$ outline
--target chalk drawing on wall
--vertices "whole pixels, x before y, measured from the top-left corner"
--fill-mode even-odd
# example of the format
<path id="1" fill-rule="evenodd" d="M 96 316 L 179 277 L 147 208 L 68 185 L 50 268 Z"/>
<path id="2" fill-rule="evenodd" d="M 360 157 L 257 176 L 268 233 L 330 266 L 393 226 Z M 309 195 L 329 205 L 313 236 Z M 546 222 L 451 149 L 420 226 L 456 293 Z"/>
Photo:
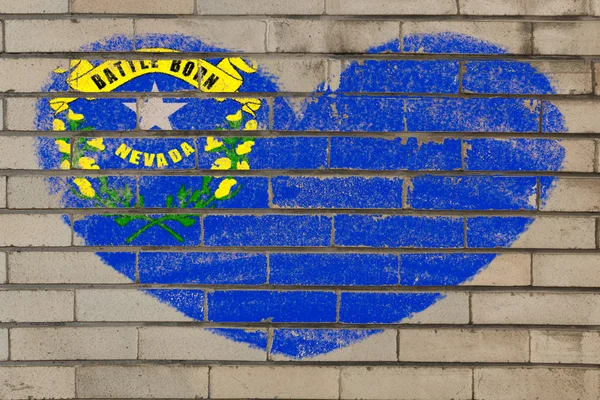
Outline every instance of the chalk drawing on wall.
<path id="1" fill-rule="evenodd" d="M 166 57 L 141 60 L 74 60 L 68 70 L 55 69 L 44 91 L 68 93 L 63 97 L 51 97 L 38 101 L 37 130 L 65 132 L 65 136 L 39 138 L 38 155 L 42 168 L 71 170 L 74 176 L 48 178 L 50 190 L 66 208 L 101 208 L 107 212 L 64 217 L 83 245 L 118 247 L 97 253 L 104 263 L 138 283 L 153 284 L 237 285 L 235 289 L 145 289 L 146 293 L 191 318 L 224 323 L 397 324 L 418 315 L 446 296 L 438 292 L 393 292 L 393 286 L 457 286 L 470 280 L 496 259 L 498 248 L 510 247 L 530 226 L 534 218 L 518 216 L 474 216 L 466 219 L 467 241 L 463 217 L 386 215 L 386 211 L 402 208 L 403 178 L 361 177 L 361 171 L 424 171 L 411 180 L 407 200 L 413 210 L 535 210 L 538 181 L 542 203 L 551 195 L 554 177 L 469 175 L 451 176 L 428 175 L 427 171 L 558 171 L 566 154 L 559 140 L 523 136 L 531 133 L 564 131 L 563 117 L 551 102 L 535 99 L 535 95 L 554 93 L 551 81 L 526 61 L 463 60 L 445 59 L 372 59 L 348 63 L 333 81 L 320 83 L 305 102 L 279 95 L 268 101 L 255 93 L 281 93 L 277 77 L 255 63 L 240 56 L 197 59 L 177 59 L 177 52 L 225 53 L 229 51 L 187 36 L 155 34 L 134 43 L 120 36 L 90 45 L 84 50 L 161 52 Z M 315 357 L 365 340 L 382 329 L 298 329 L 281 327 L 273 330 L 271 353 L 296 358 Z M 446 34 L 406 36 L 403 52 L 504 54 L 500 47 L 464 35 Z M 356 176 L 319 178 L 307 176 L 252 176 L 239 172 L 247 170 L 354 171 Z M 213 333 L 259 348 L 267 347 L 267 331 L 224 328 Z M 498 132 L 515 134 L 511 139 L 460 137 L 462 133 Z M 373 46 L 369 53 L 400 52 L 400 41 Z M 320 209 L 368 209 L 380 214 L 344 212 L 319 214 Z M 272 209 L 311 209 L 309 214 L 251 212 Z M 249 212 L 202 214 L 197 209 L 245 209 Z M 144 214 L 123 210 L 139 208 L 173 211 L 168 213 Z M 168 131 L 167 135 L 140 134 L 138 129 Z M 424 139 L 420 132 L 439 132 L 441 139 Z M 409 139 L 377 135 L 383 132 L 405 133 Z M 173 98 L 161 93 L 188 91 L 192 95 Z M 465 246 L 490 250 L 483 253 L 460 252 Z M 398 248 L 424 249 L 420 253 L 398 254 Z M 131 93 L 152 92 L 151 97 L 136 100 Z M 368 287 L 389 287 L 391 292 L 369 291 Z M 332 242 L 345 252 L 326 252 Z M 143 251 L 147 246 L 167 246 L 161 250 Z M 330 139 L 312 132 L 334 132 Z M 130 170 L 140 176 L 111 172 Z M 341 293 L 319 287 L 341 287 Z M 137 256 L 128 246 L 141 248 Z M 459 95 L 459 73 L 464 95 Z M 267 282 L 278 289 L 262 288 Z M 285 133 L 265 134 L 269 129 Z"/>

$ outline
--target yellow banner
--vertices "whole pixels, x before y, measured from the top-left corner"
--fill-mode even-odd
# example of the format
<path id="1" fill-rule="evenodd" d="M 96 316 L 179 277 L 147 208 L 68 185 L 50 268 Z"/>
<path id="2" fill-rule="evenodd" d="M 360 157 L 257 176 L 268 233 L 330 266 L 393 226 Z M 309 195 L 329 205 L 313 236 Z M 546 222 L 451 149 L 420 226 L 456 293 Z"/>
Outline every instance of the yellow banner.
<path id="1" fill-rule="evenodd" d="M 71 63 L 71 70 L 66 82 L 72 90 L 85 93 L 107 93 L 140 76 L 152 73 L 159 73 L 168 75 L 186 82 L 204 92 L 213 93 L 232 93 L 237 92 L 243 83 L 243 77 L 240 72 L 249 73 L 256 73 L 256 68 L 250 66 L 240 57 L 222 59 L 216 66 L 204 60 L 112 60 L 106 61 L 95 67 L 88 60 L 76 60 Z M 259 99 L 253 98 L 232 98 L 242 105 L 242 110 L 254 116 L 261 104 Z M 56 98 L 50 100 L 50 105 L 57 114 L 68 109 L 71 102 L 78 98 Z M 166 49 L 150 49 L 158 51 L 169 51 Z M 225 99 L 219 97 L 216 101 L 224 101 Z"/>

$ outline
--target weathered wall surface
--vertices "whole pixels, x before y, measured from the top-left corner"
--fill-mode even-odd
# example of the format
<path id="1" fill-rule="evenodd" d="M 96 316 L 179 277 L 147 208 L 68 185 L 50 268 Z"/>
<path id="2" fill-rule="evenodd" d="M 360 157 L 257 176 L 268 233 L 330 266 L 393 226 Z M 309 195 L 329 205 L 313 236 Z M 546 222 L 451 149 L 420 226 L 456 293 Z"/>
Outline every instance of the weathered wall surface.
<path id="1" fill-rule="evenodd" d="M 600 53 L 600 2 L 595 0 L 246 0 L 0 0 L 0 399 L 208 398 L 389 399 L 600 399 L 600 264 L 598 216 L 600 211 L 598 64 Z"/>

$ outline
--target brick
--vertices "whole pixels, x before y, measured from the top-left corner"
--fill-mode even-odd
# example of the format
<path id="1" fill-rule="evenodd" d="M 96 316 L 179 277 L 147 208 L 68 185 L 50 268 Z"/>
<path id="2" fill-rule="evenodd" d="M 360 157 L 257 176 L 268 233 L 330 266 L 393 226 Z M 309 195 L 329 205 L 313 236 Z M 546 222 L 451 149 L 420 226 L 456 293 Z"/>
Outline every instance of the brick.
<path id="1" fill-rule="evenodd" d="M 391 254 L 332 254 L 310 253 L 270 253 L 269 258 L 269 264 L 270 268 L 269 283 L 274 285 L 343 286 L 347 285 L 384 286 L 398 284 L 398 256 Z"/>
<path id="2" fill-rule="evenodd" d="M 591 15 L 597 16 L 600 15 L 600 2 L 597 0 L 591 0 L 590 3 Z"/>
<path id="3" fill-rule="evenodd" d="M 464 293 L 446 293 L 444 298 L 430 306 L 423 311 L 409 316 L 404 322 L 408 324 L 465 324 L 469 322 L 469 305 L 468 294 Z"/>
<path id="4" fill-rule="evenodd" d="M 266 361 L 266 351 L 267 335 L 266 330 L 222 329 L 204 329 L 196 327 L 140 327 L 139 332 L 139 358 L 149 360 L 214 360 L 237 361 Z M 238 332 L 252 333 L 264 340 L 264 347 L 259 347 L 256 342 L 252 346 L 227 339 L 229 334 L 234 335 Z"/>
<path id="5" fill-rule="evenodd" d="M 468 295 L 464 293 L 447 293 L 443 294 L 423 292 L 402 292 L 398 293 L 390 292 L 342 292 L 339 314 L 339 322 L 344 323 L 361 324 L 378 323 L 376 324 L 393 323 L 424 324 L 453 324 L 468 323 L 469 317 Z"/>
<path id="6" fill-rule="evenodd" d="M 312 399 L 338 399 L 338 388 L 339 370 L 333 367 L 295 366 L 215 366 L 211 368 L 210 385 L 211 398 L 261 398 L 268 399 L 272 398 L 289 399 L 295 398 Z"/>
<path id="7" fill-rule="evenodd" d="M 0 311 L 0 321 L 5 322 L 60 322 L 73 321 L 74 297 L 73 291 L 33 290 L 29 291 L 25 290 L 13 290 L 9 291 L 0 291 L 0 304 L 4 305 Z"/>
<path id="8" fill-rule="evenodd" d="M 587 140 L 563 140 L 559 141 L 550 139 L 499 139 L 483 138 L 466 140 L 465 170 L 474 171 L 552 171 L 559 168 L 563 171 L 580 172 L 593 172 L 594 144 Z"/>
<path id="9" fill-rule="evenodd" d="M 341 375 L 341 399 L 385 399 L 435 400 L 452 399 L 463 400 L 471 398 L 471 370 L 466 368 L 436 368 L 422 367 L 416 368 L 394 367 L 366 367 L 343 367 Z"/>
<path id="10" fill-rule="evenodd" d="M 472 293 L 472 319 L 474 324 L 491 324 L 556 325 L 597 325 L 600 320 L 600 296 L 594 294 L 574 293 L 565 294 L 557 293 L 495 293 Z"/>
<path id="11" fill-rule="evenodd" d="M 517 22 L 471 22 L 445 21 L 441 22 L 433 21 L 422 21 L 418 22 L 405 22 L 402 27 L 402 32 L 405 38 L 404 40 L 403 51 L 408 52 L 431 52 L 427 47 L 426 43 L 421 42 L 419 35 L 430 34 L 448 33 L 449 32 L 471 36 L 494 44 L 513 54 L 531 54 L 529 24 Z M 454 50 L 449 47 L 448 52 L 463 52 L 464 50 Z"/>
<path id="12" fill-rule="evenodd" d="M 315 215 L 271 215 L 253 216 L 232 215 L 204 216 L 204 244 L 210 246 L 329 246 L 331 242 L 331 217 Z M 295 226 L 295 230 L 291 232 L 286 229 L 290 226 Z"/>
<path id="13" fill-rule="evenodd" d="M 433 0 L 428 0 L 417 4 L 413 2 L 401 0 L 385 1 L 387 0 L 363 1 L 357 1 L 349 2 L 342 0 L 328 0 L 326 4 L 326 14 L 351 15 L 442 15 L 457 14 L 456 2 L 451 0 L 443 0 L 439 1 Z"/>
<path id="14" fill-rule="evenodd" d="M 111 360 L 137 359 L 137 327 L 62 327 L 60 328 L 12 328 L 10 334 L 11 360 Z"/>
<path id="15" fill-rule="evenodd" d="M 399 248 L 403 247 L 426 248 L 457 248 L 463 246 L 463 222 L 462 218 L 446 217 L 395 216 L 349 215 L 336 215 L 334 220 L 335 234 L 335 244 L 339 246 L 358 246 Z"/>
<path id="16" fill-rule="evenodd" d="M 552 0 L 548 1 L 540 0 L 530 0 L 526 1 L 512 0 L 495 1 L 493 0 L 460 0 L 459 6 L 461 14 L 470 15 L 542 15 L 546 16 L 573 15 L 587 15 L 587 2 L 583 0 L 575 0 L 566 2 L 561 0 Z"/>
<path id="17" fill-rule="evenodd" d="M 600 211 L 600 181 L 593 179 L 572 179 L 562 178 L 554 181 L 552 187 L 548 190 L 550 194 L 546 201 L 542 203 L 540 209 L 546 211 L 577 212 L 593 212 Z"/>
<path id="18" fill-rule="evenodd" d="M 469 286 L 526 286 L 531 284 L 531 254 L 508 253 L 503 254 L 498 254 L 486 268 L 470 280 L 462 284 Z"/>
<path id="19" fill-rule="evenodd" d="M 578 369 L 512 368 L 483 368 L 474 370 L 474 398 L 488 399 L 492 400 L 542 398 L 546 400 L 589 400 L 597 398 L 598 370 Z"/>
<path id="20" fill-rule="evenodd" d="M 457 170 L 461 168 L 461 140 L 454 138 L 445 138 L 441 140 L 420 140 L 414 137 L 406 139 L 400 138 L 391 139 L 376 137 L 341 137 L 337 136 L 331 138 L 330 165 L 331 169 L 360 170 Z"/>
<path id="21" fill-rule="evenodd" d="M 269 169 L 292 170 L 298 170 L 325 169 L 328 165 L 328 138 L 324 137 L 315 137 L 287 136 L 283 136 L 270 138 L 264 137 L 257 137 L 251 153 L 251 169 L 262 170 Z M 201 152 L 198 156 L 199 169 L 210 169 L 218 155 L 214 153 Z M 202 138 L 198 140 L 198 147 L 204 148 L 207 139 Z"/>
<path id="22" fill-rule="evenodd" d="M 38 58 L 19 58 L 15 59 L 5 58 L 0 60 L 0 91 L 5 92 L 9 91 L 20 92 L 41 92 L 51 81 L 52 71 L 57 68 L 69 70 L 69 61 L 64 59 Z"/>
<path id="23" fill-rule="evenodd" d="M 90 19 L 72 20 L 11 20 L 5 22 L 5 40 L 7 52 L 74 52 L 79 51 L 90 43 L 115 35 L 123 35 L 133 39 L 133 25 L 132 20 L 122 19 Z M 124 41 L 121 48 L 115 48 L 111 51 L 132 51 L 131 42 Z"/>
<path id="24" fill-rule="evenodd" d="M 459 69 L 460 63 L 456 60 L 422 60 L 408 59 L 396 60 L 368 59 L 366 60 L 329 60 L 329 77 L 328 84 L 330 90 L 341 93 L 348 92 L 358 92 L 362 93 L 377 92 L 394 93 L 401 92 L 422 94 L 423 93 L 459 93 Z"/>
<path id="25" fill-rule="evenodd" d="M 0 216 L 0 224 L 3 228 L 4 233 L 0 237 L 0 246 L 67 246 L 71 245 L 71 233 L 70 228 L 65 222 L 63 216 L 59 215 L 44 214 L 40 215 L 29 214 L 6 214 Z"/>
<path id="26" fill-rule="evenodd" d="M 533 286 L 583 287 L 600 287 L 600 256 L 592 254 L 533 254 Z"/>
<path id="27" fill-rule="evenodd" d="M 136 0 L 124 0 L 117 3 L 107 0 L 73 0 L 72 5 L 72 13 L 117 14 L 194 14 L 194 0 L 175 0 L 167 2 L 158 1 L 144 2 L 142 3 Z"/>
<path id="28" fill-rule="evenodd" d="M 367 177 L 329 177 L 319 178 L 318 177 L 275 177 L 271 179 L 273 206 L 277 208 L 340 208 L 344 209 L 357 208 L 383 208 L 387 209 L 402 208 L 403 179 L 399 178 Z"/>
<path id="29" fill-rule="evenodd" d="M 208 367 L 198 366 L 158 365 L 122 366 L 110 365 L 78 366 L 77 373 L 77 391 L 78 397 L 87 398 L 208 398 Z"/>
<path id="30" fill-rule="evenodd" d="M 45 177 L 23 176 L 15 176 L 8 178 L 8 208 L 21 209 L 35 208 L 39 209 L 48 208 L 59 208 L 63 207 L 61 198 L 64 190 L 58 193 L 54 193 L 50 189 L 50 183 L 49 179 Z"/>
<path id="31" fill-rule="evenodd" d="M 564 126 L 564 132 L 573 133 L 596 133 L 600 132 L 600 116 L 597 115 L 600 108 L 600 102 L 589 100 L 578 101 L 568 100 L 557 100 L 552 102 L 552 105 L 558 109 L 562 115 L 565 121 Z M 547 114 L 544 119 L 542 128 L 544 132 L 553 131 L 546 128 L 546 119 L 551 118 L 551 114 Z"/>
<path id="32" fill-rule="evenodd" d="M 234 0 L 228 0 L 216 2 L 211 0 L 197 0 L 197 6 L 199 14 L 206 15 L 292 15 L 296 14 L 301 15 L 316 15 L 323 14 L 325 8 L 324 4 L 326 0 L 308 0 L 301 2 L 290 0 L 279 1 L 275 0 L 251 0 L 240 3 Z"/>
<path id="33" fill-rule="evenodd" d="M 310 93 L 324 90 L 324 83 L 327 79 L 327 59 L 305 58 L 260 58 L 255 61 L 260 69 L 273 77 L 280 90 L 287 92 L 306 92 Z M 293 2 L 298 5 L 303 5 L 307 2 Z M 237 2 L 236 7 L 247 3 L 241 3 Z M 265 4 L 266 2 L 260 0 L 260 4 Z M 282 4 L 282 2 L 277 2 L 277 4 Z M 255 150 L 253 147 L 253 154 Z"/>
<path id="34" fill-rule="evenodd" d="M 27 209 L 32 208 L 36 209 L 55 208 L 97 208 L 99 204 L 88 199 L 82 199 L 72 194 L 71 189 L 77 189 L 73 176 L 67 178 L 52 176 L 54 177 L 29 176 L 14 176 L 9 178 L 8 187 L 8 207 L 16 209 L 22 208 Z M 106 176 L 107 181 L 109 186 L 121 189 L 128 185 L 134 193 L 136 186 L 136 181 L 134 177 L 111 176 Z M 97 177 L 91 177 L 80 177 L 88 180 L 97 194 L 101 186 Z M 129 204 L 132 205 L 136 203 L 135 194 Z M 125 204 L 117 204 L 118 207 L 123 207 Z M 147 207 L 152 205 L 146 204 Z"/>
<path id="35" fill-rule="evenodd" d="M 1 252 L 0 253 L 0 284 L 3 284 L 7 282 L 8 273 L 7 264 L 7 253 Z"/>
<path id="36" fill-rule="evenodd" d="M 261 322 L 265 321 L 280 322 L 314 322 L 336 322 L 336 309 L 337 295 L 332 292 L 302 291 L 277 291 L 255 290 L 217 290 L 208 294 L 208 320 L 212 322 Z"/>
<path id="37" fill-rule="evenodd" d="M 135 276 L 135 253 L 119 253 L 57 252 L 13 252 L 8 254 L 9 266 L 9 279 L 10 283 L 33 284 L 37 283 L 44 284 L 60 283 L 69 284 L 107 284 L 130 283 L 130 276 Z M 110 257 L 114 261 L 119 260 L 116 266 L 122 273 L 117 272 L 104 261 L 103 256 Z"/>
<path id="38" fill-rule="evenodd" d="M 326 53 L 330 52 L 339 53 L 352 53 L 363 52 L 372 47 L 398 38 L 400 25 L 396 22 L 378 21 L 345 21 L 276 19 L 269 21 L 267 48 L 268 52 Z M 353 40 L 348 40 L 350 36 Z"/>
<path id="39" fill-rule="evenodd" d="M 429 132 L 434 131 L 451 132 L 539 132 L 539 115 L 541 111 L 540 102 L 536 100 L 509 98 L 438 98 L 426 97 L 424 98 L 410 98 L 406 100 L 406 131 L 411 132 Z M 510 123 L 506 121 L 512 117 L 517 118 Z"/>
<path id="40" fill-rule="evenodd" d="M 427 176 L 418 176 L 411 179 L 408 184 L 407 201 L 408 208 L 423 210 L 536 210 L 537 190 L 537 181 L 535 177 L 468 176 L 462 177 Z"/>
<path id="41" fill-rule="evenodd" d="M 539 217 L 535 218 L 521 217 L 474 217 L 467 219 L 467 246 L 474 248 L 503 248 L 508 247 L 525 249 L 530 248 L 584 249 L 595 248 L 595 223 L 593 219 L 572 217 Z M 511 235 L 497 235 L 496 230 L 499 223 L 506 227 L 510 225 L 515 232 L 524 232 L 516 239 Z"/>
<path id="42" fill-rule="evenodd" d="M 9 346 L 8 329 L 0 329 L 0 360 L 7 360 L 9 356 Z"/>
<path id="43" fill-rule="evenodd" d="M 7 196 L 7 177 L 4 177 L 0 176 L 0 208 L 5 208 L 7 205 L 7 200 L 6 202 Z"/>
<path id="44" fill-rule="evenodd" d="M 404 286 L 456 286 L 462 284 L 469 284 L 474 275 L 476 280 L 479 275 L 491 268 L 495 270 L 488 273 L 488 277 L 478 282 L 490 283 L 502 285 L 513 285 L 518 282 L 522 285 L 523 275 L 522 269 L 527 269 L 525 284 L 529 284 L 530 257 L 526 255 L 514 254 L 505 254 L 483 253 L 479 254 L 467 253 L 422 253 L 418 254 L 400 254 L 400 284 Z M 511 276 L 509 272 L 515 272 L 515 276 Z"/>
<path id="45" fill-rule="evenodd" d="M 4 366 L 0 368 L 0 398 L 15 400 L 26 400 L 34 398 L 68 399 L 75 398 L 75 367 L 54 367 Z"/>
<path id="46" fill-rule="evenodd" d="M 596 331 L 591 331 L 587 332 L 559 330 L 555 331 L 541 331 L 533 330 L 531 333 L 531 361 L 543 363 L 567 363 L 600 364 L 600 333 Z"/>
<path id="47" fill-rule="evenodd" d="M 180 19 L 136 19 L 136 48 L 151 47 L 156 47 L 155 43 L 145 36 L 159 32 L 164 35 L 179 34 L 202 38 L 202 42 L 233 51 L 256 52 L 265 52 L 265 45 L 266 23 L 260 20 L 221 20 L 199 19 Z"/>
<path id="48" fill-rule="evenodd" d="M 38 99 L 34 98 L 25 98 L 11 98 L 6 100 L 6 109 L 5 122 L 7 130 L 22 131 L 36 131 L 37 127 L 35 123 L 37 112 L 37 105 Z"/>
<path id="49" fill-rule="evenodd" d="M 156 192 L 156 188 L 160 186 L 162 193 L 177 193 L 182 186 L 189 188 L 203 188 L 204 176 L 145 176 L 138 179 L 139 191 L 138 195 L 144 197 L 144 204 L 145 208 L 158 207 L 162 208 L 166 206 L 165 196 Z M 269 188 L 268 178 L 264 177 L 255 177 L 231 176 L 236 182 L 234 189 L 238 187 L 244 187 L 234 198 L 227 201 L 212 203 L 215 208 L 249 208 L 247 209 L 269 208 L 269 196 L 268 192 Z M 216 178 L 209 183 L 210 193 L 214 193 L 217 189 L 222 179 Z M 136 186 L 136 181 L 133 179 L 126 182 L 132 188 Z M 208 201 L 210 194 L 200 196 L 201 201 Z M 175 204 L 179 204 L 176 199 Z M 196 157 L 191 156 L 192 159 Z"/>
<path id="50" fill-rule="evenodd" d="M 494 61 L 472 61 L 464 63 L 462 91 L 468 93 L 503 94 L 549 94 L 548 92 L 558 94 L 590 94 L 592 90 L 592 79 L 591 68 L 589 62 L 573 61 L 533 61 L 529 62 L 492 60 Z M 540 82 L 548 81 L 548 85 L 540 85 Z"/>
<path id="51" fill-rule="evenodd" d="M 16 169 L 39 170 L 40 166 L 36 154 L 36 138 L 32 137 L 6 136 L 0 138 L 0 169 Z"/>
<path id="52" fill-rule="evenodd" d="M 397 361 L 397 331 L 393 329 L 379 330 L 337 329 L 276 329 L 273 333 L 273 341 L 270 352 L 271 359 L 275 361 L 335 361 L 339 362 L 344 361 L 352 362 L 359 361 L 363 362 L 374 361 Z M 318 347 L 314 350 L 309 346 L 303 345 L 312 341 L 317 341 L 321 343 L 334 343 L 340 346 L 333 351 L 321 354 Z"/>
<path id="53" fill-rule="evenodd" d="M 183 238 L 183 242 L 162 230 L 155 229 L 147 231 L 147 233 L 136 238 L 132 241 L 127 241 L 132 232 L 136 232 L 131 228 L 140 229 L 145 225 L 145 221 L 140 219 L 135 220 L 129 225 L 131 230 L 120 229 L 114 222 L 116 218 L 112 215 L 93 214 L 87 215 L 78 214 L 73 216 L 73 228 L 76 234 L 73 242 L 75 246 L 121 246 L 125 245 L 134 246 L 138 245 L 147 246 L 167 246 L 171 245 L 196 246 L 200 245 L 201 229 L 200 220 L 199 216 L 195 215 L 190 216 L 187 220 L 191 224 L 178 230 L 178 234 Z M 88 235 L 89 230 L 95 230 L 101 227 L 107 230 L 108 234 Z M 164 216 L 164 214 L 147 214 L 147 217 L 156 220 Z"/>
<path id="54" fill-rule="evenodd" d="M 539 22 L 533 23 L 533 54 L 556 55 L 595 55 L 600 53 L 600 44 L 596 41 L 592 39 L 600 33 L 600 24 L 594 21 L 582 21 L 578 22 Z"/>
<path id="55" fill-rule="evenodd" d="M 539 115 L 541 111 L 540 102 L 536 100 L 512 98 L 435 98 L 431 97 L 421 98 L 414 97 L 406 100 L 406 131 L 411 132 L 429 132 L 433 131 L 446 132 L 539 132 Z"/>
<path id="56" fill-rule="evenodd" d="M 465 329 L 401 329 L 399 335 L 399 361 L 431 362 L 528 362 L 529 356 L 529 332 L 525 330 Z"/>
<path id="57" fill-rule="evenodd" d="M 405 118 L 405 99 L 395 96 L 362 96 L 350 95 L 348 96 L 335 96 L 315 97 L 307 99 L 278 97 L 274 99 L 274 117 L 273 128 L 277 130 L 325 131 L 356 132 L 360 131 L 381 132 L 395 132 L 404 130 Z M 299 114 L 301 122 L 289 118 L 286 111 L 289 107 L 289 102 L 298 100 L 308 103 Z M 311 117 L 314 112 L 319 117 Z"/>
<path id="58" fill-rule="evenodd" d="M 43 14 L 68 13 L 68 0 L 47 0 L 43 1 L 33 0 L 16 1 L 8 0 L 0 0 L 0 14 Z"/>
<path id="59" fill-rule="evenodd" d="M 141 283 L 176 284 L 235 284 L 258 285 L 267 283 L 267 255 L 258 253 L 225 253 L 209 252 L 205 253 L 195 252 L 143 252 L 138 255 L 139 277 Z"/>
<path id="60" fill-rule="evenodd" d="M 87 290 L 76 290 L 76 317 L 78 321 L 190 321 L 190 317 L 186 316 L 168 305 L 160 301 L 160 294 L 166 292 L 161 290 L 146 290 L 108 289 L 91 289 Z M 198 312 L 202 312 L 202 300 L 187 295 L 189 291 L 174 291 L 170 293 L 180 295 L 181 306 L 185 305 L 188 300 L 192 304 L 188 307 L 195 307 Z M 159 299 L 152 297 L 153 292 Z"/>

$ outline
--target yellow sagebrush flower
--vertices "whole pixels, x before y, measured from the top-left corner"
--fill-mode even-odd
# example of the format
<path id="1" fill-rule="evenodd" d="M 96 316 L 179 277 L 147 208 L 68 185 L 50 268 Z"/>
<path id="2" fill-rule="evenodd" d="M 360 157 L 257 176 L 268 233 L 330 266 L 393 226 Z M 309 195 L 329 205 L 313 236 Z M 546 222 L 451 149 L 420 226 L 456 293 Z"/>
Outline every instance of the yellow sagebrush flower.
<path id="1" fill-rule="evenodd" d="M 54 119 L 53 122 L 53 130 L 56 131 L 65 131 L 66 129 L 65 125 L 63 121 L 59 119 Z"/>
<path id="2" fill-rule="evenodd" d="M 96 196 L 96 193 L 94 189 L 88 179 L 84 178 L 75 178 L 73 181 L 78 187 L 79 190 L 82 195 L 89 198 L 92 198 Z"/>
<path id="3" fill-rule="evenodd" d="M 60 165 L 60 169 L 65 170 L 69 170 L 71 166 L 70 163 L 71 162 L 67 160 L 63 160 Z"/>
<path id="4" fill-rule="evenodd" d="M 244 131 L 245 130 L 257 130 L 258 126 L 257 121 L 255 120 L 249 120 L 245 125 Z"/>
<path id="5" fill-rule="evenodd" d="M 228 121 L 233 122 L 237 122 L 241 121 L 243 117 L 242 112 L 240 109 L 239 111 L 234 114 L 227 115 L 226 118 Z"/>
<path id="6" fill-rule="evenodd" d="M 70 109 L 69 108 L 68 115 L 68 119 L 74 121 L 80 121 L 84 119 L 84 115 L 83 114 L 75 113 Z"/>
<path id="7" fill-rule="evenodd" d="M 223 157 L 214 161 L 214 163 L 211 167 L 212 170 L 227 170 L 231 169 L 232 165 L 232 161 L 228 158 L 227 157 Z"/>
<path id="8" fill-rule="evenodd" d="M 94 170 L 100 169 L 99 165 L 95 165 L 96 161 L 96 160 L 90 157 L 81 157 L 78 161 L 78 166 L 83 169 Z"/>
<path id="9" fill-rule="evenodd" d="M 220 182 L 220 183 L 217 189 L 214 194 L 217 199 L 221 199 L 229 195 L 231 191 L 231 188 L 238 182 L 234 179 L 230 178 L 227 178 Z"/>
<path id="10" fill-rule="evenodd" d="M 253 141 L 247 141 L 238 145 L 236 148 L 236 154 L 240 155 L 244 155 L 250 153 L 252 148 L 252 146 L 256 143 Z"/>
<path id="11" fill-rule="evenodd" d="M 236 169 L 239 170 L 249 170 L 250 168 L 250 167 L 247 161 L 238 161 L 236 165 Z"/>
<path id="12" fill-rule="evenodd" d="M 223 146 L 223 142 L 222 142 L 219 140 L 209 136 L 206 140 L 207 140 L 207 144 L 205 145 L 204 150 L 208 152 L 209 151 L 219 148 Z"/>
<path id="13" fill-rule="evenodd" d="M 60 153 L 69 154 L 70 154 L 70 144 L 65 141 L 66 140 L 61 139 L 57 139 L 56 141 L 55 139 L 55 143 L 58 147 Z"/>
<path id="14" fill-rule="evenodd" d="M 101 151 L 103 151 L 105 150 L 105 146 L 103 142 L 103 138 L 95 138 L 97 139 L 92 139 L 87 141 L 87 144 L 91 147 L 93 147 Z"/>

